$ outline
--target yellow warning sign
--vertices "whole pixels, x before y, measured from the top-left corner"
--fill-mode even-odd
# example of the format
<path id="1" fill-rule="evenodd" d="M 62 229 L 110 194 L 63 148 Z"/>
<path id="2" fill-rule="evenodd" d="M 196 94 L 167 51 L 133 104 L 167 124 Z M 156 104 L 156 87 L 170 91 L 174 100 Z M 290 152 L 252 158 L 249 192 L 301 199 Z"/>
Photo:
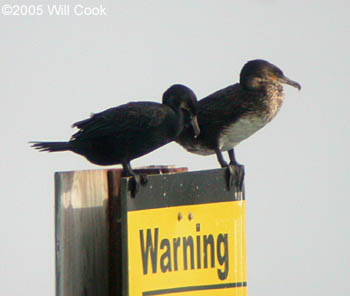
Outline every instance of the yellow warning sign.
<path id="1" fill-rule="evenodd" d="M 130 296 L 152 295 L 201 296 L 208 295 L 212 296 L 229 295 L 246 295 L 246 258 L 245 235 L 245 201 L 233 201 L 154 209 L 132 211 L 127 213 L 128 229 L 128 287 Z"/>

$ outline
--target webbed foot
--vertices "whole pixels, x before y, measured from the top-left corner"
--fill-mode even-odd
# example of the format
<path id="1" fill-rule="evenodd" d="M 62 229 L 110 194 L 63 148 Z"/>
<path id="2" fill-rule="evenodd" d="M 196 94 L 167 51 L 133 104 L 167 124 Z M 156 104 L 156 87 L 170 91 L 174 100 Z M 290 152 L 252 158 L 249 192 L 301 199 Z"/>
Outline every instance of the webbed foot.
<path id="1" fill-rule="evenodd" d="M 244 166 L 237 163 L 235 164 L 231 164 L 231 161 L 229 167 L 232 167 L 233 169 L 235 182 L 235 186 L 237 187 L 239 192 L 241 192 L 243 189 L 244 179 L 245 173 Z"/>
<path id="2" fill-rule="evenodd" d="M 136 198 L 135 197 L 140 188 L 141 183 L 141 179 L 140 176 L 136 175 L 132 176 L 131 175 L 131 179 L 129 183 L 129 188 L 131 195 L 132 198 Z"/>
<path id="3" fill-rule="evenodd" d="M 230 191 L 234 185 L 235 176 L 234 167 L 234 166 L 228 165 L 226 168 L 226 179 L 227 189 Z"/>

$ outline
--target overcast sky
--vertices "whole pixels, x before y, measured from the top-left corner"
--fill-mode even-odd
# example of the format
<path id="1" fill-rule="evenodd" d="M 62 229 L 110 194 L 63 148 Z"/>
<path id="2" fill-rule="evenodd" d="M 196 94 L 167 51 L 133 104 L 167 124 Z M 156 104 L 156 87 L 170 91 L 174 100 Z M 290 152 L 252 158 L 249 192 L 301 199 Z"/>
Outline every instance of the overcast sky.
<path id="1" fill-rule="evenodd" d="M 349 190 L 349 79 L 350 75 L 349 40 L 350 32 L 349 1 L 203 1 L 113 1 L 68 1 L 71 7 L 70 16 L 50 16 L 46 6 L 53 1 L 2 1 L 0 5 L 17 3 L 43 5 L 43 16 L 6 16 L 0 13 L 1 94 L 2 108 L 0 123 L 2 137 L 1 162 L 0 255 L 0 295 L 54 295 L 54 171 L 93 169 L 98 167 L 71 153 L 46 154 L 33 151 L 26 142 L 33 140 L 67 140 L 74 131 L 70 126 L 73 122 L 86 118 L 91 113 L 134 100 L 149 100 L 160 101 L 163 91 L 173 83 L 182 83 L 192 88 L 199 98 L 238 81 L 241 66 L 250 59 L 263 58 L 280 67 L 288 77 L 302 84 L 301 92 L 285 85 L 286 100 L 279 114 L 269 125 L 236 148 L 237 160 L 246 165 L 248 295 L 350 295 Z M 170 144 L 144 157 L 133 161 L 131 165 L 173 164 L 195 170 L 218 168 L 215 156 L 204 157 L 188 153 L 176 144 Z M 95 16 L 77 16 L 72 9 L 77 3 L 89 7 L 102 4 L 107 15 Z"/>

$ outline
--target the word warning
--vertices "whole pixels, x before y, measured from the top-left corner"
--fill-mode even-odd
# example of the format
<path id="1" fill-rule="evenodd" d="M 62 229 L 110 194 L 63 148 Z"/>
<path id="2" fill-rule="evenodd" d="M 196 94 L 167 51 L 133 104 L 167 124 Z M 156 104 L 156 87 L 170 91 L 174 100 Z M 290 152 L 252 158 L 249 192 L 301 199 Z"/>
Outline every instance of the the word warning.
<path id="1" fill-rule="evenodd" d="M 128 228 L 128 285 L 129 295 L 174 295 L 178 296 L 183 295 L 199 296 L 210 295 L 246 295 L 245 214 L 245 200 L 222 202 L 133 211 L 127 213 Z"/>

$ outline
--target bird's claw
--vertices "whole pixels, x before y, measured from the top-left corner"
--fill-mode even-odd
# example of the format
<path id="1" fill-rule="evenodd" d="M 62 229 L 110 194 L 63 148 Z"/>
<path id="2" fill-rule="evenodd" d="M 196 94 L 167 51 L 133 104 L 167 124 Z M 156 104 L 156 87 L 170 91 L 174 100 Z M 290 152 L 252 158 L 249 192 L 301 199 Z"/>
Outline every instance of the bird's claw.
<path id="1" fill-rule="evenodd" d="M 140 188 L 141 180 L 140 176 L 135 175 L 137 176 L 132 176 L 130 181 L 129 184 L 129 188 L 131 195 L 132 198 L 136 198 L 135 197 Z"/>
<path id="2" fill-rule="evenodd" d="M 235 184 L 238 189 L 239 193 L 240 192 L 243 190 L 244 178 L 245 173 L 244 170 L 244 166 L 236 163 L 234 166 L 235 176 L 236 181 Z"/>
<path id="3" fill-rule="evenodd" d="M 234 166 L 236 182 L 235 184 L 237 187 L 239 192 L 242 192 L 243 188 L 245 172 L 244 167 L 243 165 L 236 165 Z"/>
<path id="4" fill-rule="evenodd" d="M 233 186 L 237 187 L 239 192 L 241 192 L 243 188 L 245 171 L 244 170 L 244 166 L 236 164 L 234 166 L 231 162 L 227 167 L 226 173 L 227 185 L 228 190 L 231 190 Z"/>
<path id="5" fill-rule="evenodd" d="M 131 193 L 131 197 L 134 199 L 140 188 L 140 186 L 146 186 L 146 185 L 148 182 L 147 176 L 145 175 L 134 175 L 136 176 L 132 176 L 130 181 L 129 184 L 129 189 Z"/>
<path id="6" fill-rule="evenodd" d="M 149 182 L 148 181 L 147 175 L 140 175 L 140 179 L 142 187 L 143 186 L 147 186 L 145 185 Z"/>
<path id="7" fill-rule="evenodd" d="M 228 165 L 226 169 L 226 177 L 227 189 L 230 191 L 234 185 L 234 167 L 230 165 Z"/>

